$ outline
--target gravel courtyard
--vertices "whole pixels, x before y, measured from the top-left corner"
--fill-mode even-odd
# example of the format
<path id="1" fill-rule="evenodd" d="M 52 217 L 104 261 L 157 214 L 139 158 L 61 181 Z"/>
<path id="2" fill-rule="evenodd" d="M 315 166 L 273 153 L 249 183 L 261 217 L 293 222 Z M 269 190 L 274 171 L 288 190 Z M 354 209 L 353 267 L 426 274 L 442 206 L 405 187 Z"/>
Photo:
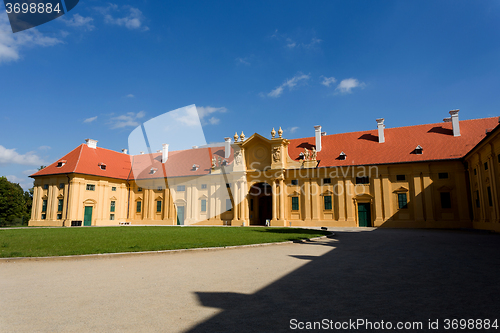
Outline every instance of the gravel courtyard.
<path id="1" fill-rule="evenodd" d="M 445 319 L 500 319 L 500 235 L 475 231 L 377 229 L 365 228 L 355 229 L 337 228 L 333 238 L 313 242 L 211 251 L 191 251 L 172 254 L 136 255 L 93 259 L 0 261 L 0 331 L 5 332 L 265 332 L 289 331 L 294 324 L 297 331 L 311 322 L 320 322 L 325 319 L 330 323 L 363 320 L 374 323 L 423 322 L 422 332 L 427 330 L 429 321 L 438 323 L 440 331 L 444 331 Z M 355 331 L 351 328 L 332 330 L 342 332 Z M 459 331 L 500 331 L 475 329 Z"/>

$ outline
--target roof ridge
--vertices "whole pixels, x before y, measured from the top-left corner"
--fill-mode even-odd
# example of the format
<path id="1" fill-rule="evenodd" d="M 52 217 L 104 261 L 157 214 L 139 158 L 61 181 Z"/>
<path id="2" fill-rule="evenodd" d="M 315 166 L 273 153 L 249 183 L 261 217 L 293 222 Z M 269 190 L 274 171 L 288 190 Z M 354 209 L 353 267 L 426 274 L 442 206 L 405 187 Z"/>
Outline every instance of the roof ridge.
<path id="1" fill-rule="evenodd" d="M 399 129 L 403 128 L 407 128 L 432 125 L 447 124 L 443 122 L 438 122 L 436 123 L 430 123 L 414 125 L 405 126 L 393 127 L 386 127 L 385 130 Z M 362 133 L 366 133 L 372 131 L 376 131 L 379 129 L 375 128 L 374 129 L 357 131 L 347 132 L 337 133 L 326 135 L 324 136 L 327 137 L 336 135 L 349 134 Z M 494 116 L 492 117 L 479 118 L 473 119 L 469 119 L 459 120 L 460 123 L 465 122 L 483 120 L 489 119 L 498 118 L 498 116 Z M 307 137 L 306 137 L 291 139 L 288 140 L 299 140 L 304 139 L 315 138 L 315 136 L 309 136 Z"/>

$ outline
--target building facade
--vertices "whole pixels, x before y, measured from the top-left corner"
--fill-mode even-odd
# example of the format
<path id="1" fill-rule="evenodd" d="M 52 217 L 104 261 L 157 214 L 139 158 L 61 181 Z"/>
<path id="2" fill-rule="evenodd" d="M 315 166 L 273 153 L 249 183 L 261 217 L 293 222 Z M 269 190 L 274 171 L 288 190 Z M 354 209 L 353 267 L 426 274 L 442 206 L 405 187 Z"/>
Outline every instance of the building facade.
<path id="1" fill-rule="evenodd" d="M 497 130 L 498 118 L 492 118 L 458 121 L 458 110 L 453 110 L 450 117 L 441 123 L 385 129 L 384 119 L 377 119 L 377 130 L 327 135 L 315 126 L 314 137 L 287 140 L 280 130 L 272 130 L 269 138 L 256 134 L 246 138 L 242 132 L 219 146 L 198 147 L 188 150 L 168 152 L 168 144 L 154 154 L 130 155 L 97 147 L 97 141 L 89 140 L 59 160 L 31 176 L 35 179 L 34 202 L 30 226 L 114 225 L 123 224 L 146 225 L 264 225 L 268 223 L 273 226 L 358 226 L 428 228 L 475 228 L 499 230 L 500 220 L 497 171 L 500 166 L 500 147 Z"/>

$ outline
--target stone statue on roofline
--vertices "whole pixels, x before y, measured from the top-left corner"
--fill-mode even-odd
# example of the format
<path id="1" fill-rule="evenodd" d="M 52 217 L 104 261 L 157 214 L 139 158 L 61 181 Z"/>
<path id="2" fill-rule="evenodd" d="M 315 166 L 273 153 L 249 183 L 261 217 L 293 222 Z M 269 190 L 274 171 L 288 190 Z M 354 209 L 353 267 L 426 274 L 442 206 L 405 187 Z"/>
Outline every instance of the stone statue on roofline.
<path id="1" fill-rule="evenodd" d="M 217 160 L 215 156 L 213 156 L 212 163 L 212 169 L 215 169 L 217 165 Z"/>
<path id="2" fill-rule="evenodd" d="M 311 160 L 315 161 L 317 156 L 317 152 L 315 148 L 316 147 L 313 147 L 311 153 Z"/>
<path id="3" fill-rule="evenodd" d="M 308 149 L 306 148 L 304 148 L 304 154 L 303 152 L 304 156 L 304 160 L 306 161 L 310 159 L 310 154 Z"/>

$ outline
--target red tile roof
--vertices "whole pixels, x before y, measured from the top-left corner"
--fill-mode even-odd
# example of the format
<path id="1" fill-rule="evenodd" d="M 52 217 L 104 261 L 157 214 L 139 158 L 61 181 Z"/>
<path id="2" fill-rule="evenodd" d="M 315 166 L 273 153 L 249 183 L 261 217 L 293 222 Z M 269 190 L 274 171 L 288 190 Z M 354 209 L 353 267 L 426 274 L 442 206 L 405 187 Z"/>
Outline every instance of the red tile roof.
<path id="1" fill-rule="evenodd" d="M 322 151 L 317 153 L 318 167 L 385 164 L 425 161 L 455 159 L 462 158 L 478 143 L 485 137 L 487 129 L 495 128 L 498 124 L 498 117 L 470 120 L 459 121 L 461 137 L 453 137 L 452 122 L 420 125 L 385 129 L 385 143 L 378 143 L 378 129 L 365 131 L 328 135 L 322 137 Z M 310 150 L 315 144 L 315 137 L 292 139 L 288 147 L 289 156 L 295 160 L 299 160 L 299 154 L 306 148 Z M 418 144 L 423 148 L 423 154 L 420 155 L 413 153 Z M 339 155 L 342 151 L 347 155 L 345 160 L 339 160 Z"/>
<path id="2" fill-rule="evenodd" d="M 385 129 L 385 143 L 378 143 L 378 130 L 363 131 L 322 136 L 322 151 L 317 153 L 318 167 L 357 165 L 370 165 L 454 159 L 462 158 L 486 136 L 486 130 L 491 130 L 498 126 L 498 117 L 460 121 L 461 137 L 453 137 L 452 123 L 440 123 Z M 198 176 L 209 174 L 211 169 L 211 160 L 213 156 L 224 160 L 224 147 L 209 147 L 169 152 L 169 157 L 166 163 L 161 163 L 161 153 L 138 155 L 129 155 L 102 148 L 89 148 L 86 144 L 82 144 L 62 158 L 29 177 L 59 174 L 76 173 L 121 179 L 149 179 L 165 177 Z M 310 149 L 315 146 L 315 137 L 291 139 L 288 148 L 289 157 L 299 161 L 299 155 L 305 148 Z M 414 150 L 419 144 L 423 149 L 423 155 L 414 154 Z M 341 160 L 337 157 L 343 151 L 347 156 L 345 160 Z M 228 164 L 233 163 L 233 156 L 231 152 Z M 63 166 L 57 168 L 58 162 L 66 161 Z M 106 169 L 102 170 L 99 164 L 106 164 Z M 154 173 L 150 172 L 151 168 L 156 169 Z M 199 165 L 194 169 L 193 164 Z"/>

